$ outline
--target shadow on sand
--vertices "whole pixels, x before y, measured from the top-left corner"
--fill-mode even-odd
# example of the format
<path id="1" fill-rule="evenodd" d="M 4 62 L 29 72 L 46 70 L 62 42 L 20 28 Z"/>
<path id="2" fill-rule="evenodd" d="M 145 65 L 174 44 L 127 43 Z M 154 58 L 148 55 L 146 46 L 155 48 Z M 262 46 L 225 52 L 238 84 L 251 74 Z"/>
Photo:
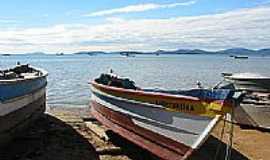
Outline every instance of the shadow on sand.
<path id="1" fill-rule="evenodd" d="M 145 150 L 142 149 L 136 145 L 130 142 L 129 142 L 115 133 L 111 132 L 107 132 L 108 136 L 109 136 L 112 143 L 122 148 L 123 151 L 125 155 L 127 155 L 130 159 L 139 160 L 157 160 L 158 158 Z M 220 145 L 220 149 L 219 153 L 216 158 L 216 160 L 224 159 L 225 155 L 226 148 L 226 144 L 222 142 L 218 139 L 212 136 L 209 137 L 209 138 L 201 148 L 193 153 L 189 160 L 215 160 L 216 153 L 218 146 L 219 145 Z M 231 160 L 247 160 L 249 159 L 234 149 L 232 151 L 232 156 Z"/>
<path id="2" fill-rule="evenodd" d="M 198 151 L 195 151 L 189 160 L 221 160 L 225 159 L 226 149 L 226 144 L 222 142 L 218 139 L 215 137 L 211 135 L 208 139 L 201 147 Z M 249 159 L 235 149 L 232 149 L 231 154 L 232 152 L 231 160 L 247 160 Z M 217 149 L 220 144 L 220 148 L 218 153 L 216 156 Z"/>
<path id="3" fill-rule="evenodd" d="M 135 144 L 125 139 L 119 135 L 115 133 L 114 132 L 109 130 L 106 133 L 110 140 L 110 142 L 117 146 L 121 147 L 122 153 L 123 154 L 129 157 L 130 159 L 135 160 L 158 160 L 159 158 L 147 151 L 141 148 Z"/>
<path id="4" fill-rule="evenodd" d="M 3 160 L 32 160 L 30 159 L 39 160 L 97 160 L 98 157 L 93 146 L 82 136 L 74 129 L 69 125 L 62 121 L 56 118 L 49 115 L 44 114 L 43 116 L 29 127 L 30 129 L 24 134 L 19 137 L 15 138 L 9 145 L 4 148 L 0 149 L 0 159 Z"/>
<path id="5" fill-rule="evenodd" d="M 29 127 L 30 129 L 24 134 L 17 138 L 13 140 L 10 145 L 4 148 L 0 149 L 0 160 L 98 160 L 99 158 L 98 154 L 92 144 L 86 138 L 81 135 L 73 128 L 68 124 L 50 115 L 44 114 L 42 117 Z M 111 131 L 106 131 L 112 144 L 121 148 L 120 152 L 109 153 L 107 154 L 112 156 L 117 155 L 125 155 L 134 160 L 158 160 L 158 158 L 149 152 L 130 142 L 115 133 Z M 219 144 L 221 145 L 219 154 L 216 159 L 224 159 L 226 147 L 226 144 L 211 135 L 202 147 L 197 151 L 193 153 L 189 160 L 214 160 L 217 149 Z M 249 159 L 237 151 L 233 149 L 232 152 L 232 160 L 246 160 Z M 79 128 L 84 126 L 77 125 Z"/>

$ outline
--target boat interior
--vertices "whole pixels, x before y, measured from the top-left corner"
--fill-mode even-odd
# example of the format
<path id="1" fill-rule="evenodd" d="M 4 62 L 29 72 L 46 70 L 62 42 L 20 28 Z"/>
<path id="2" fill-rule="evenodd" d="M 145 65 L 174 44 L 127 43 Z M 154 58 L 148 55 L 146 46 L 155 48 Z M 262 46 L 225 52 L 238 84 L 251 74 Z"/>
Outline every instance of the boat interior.
<path id="1" fill-rule="evenodd" d="M 95 83 L 96 82 L 100 84 L 111 86 L 118 87 L 118 88 L 131 89 L 137 90 L 141 89 L 135 86 L 135 82 L 130 80 L 127 78 L 121 78 L 113 74 L 101 74 L 100 77 L 95 79 Z"/>
<path id="2" fill-rule="evenodd" d="M 155 89 L 143 89 L 136 86 L 134 81 L 131 80 L 127 78 L 122 78 L 117 76 L 113 74 L 101 74 L 101 76 L 94 81 L 100 84 L 111 86 L 120 88 L 137 90 L 144 91 L 144 92 L 161 93 L 175 95 L 187 96 L 196 97 L 202 99 L 208 99 L 222 100 L 233 97 L 234 95 L 234 91 L 230 89 L 226 88 L 216 89 L 209 89 L 197 88 L 186 90 L 175 90 Z"/>
<path id="3" fill-rule="evenodd" d="M 31 67 L 27 64 L 25 65 L 18 65 L 15 67 L 10 69 L 4 70 L 0 70 L 0 80 L 8 80 L 20 78 L 26 78 L 38 76 L 42 73 L 41 72 Z"/>

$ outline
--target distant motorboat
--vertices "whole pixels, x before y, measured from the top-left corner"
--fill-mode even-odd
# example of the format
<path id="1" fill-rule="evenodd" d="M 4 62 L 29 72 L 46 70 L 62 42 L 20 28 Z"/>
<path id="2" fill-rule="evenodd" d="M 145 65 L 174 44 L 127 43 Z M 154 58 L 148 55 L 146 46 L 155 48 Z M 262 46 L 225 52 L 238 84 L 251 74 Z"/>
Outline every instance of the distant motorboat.
<path id="1" fill-rule="evenodd" d="M 260 92 L 270 92 L 270 77 L 261 75 L 256 73 L 233 73 L 235 74 L 229 73 L 222 73 L 222 74 L 226 81 L 230 82 L 234 85 L 235 89 L 246 91 L 250 91 L 255 92 L 253 91 Z"/>
<path id="2" fill-rule="evenodd" d="M 11 54 L 2 54 L 2 56 L 11 56 Z"/>
<path id="3" fill-rule="evenodd" d="M 56 53 L 56 56 L 63 56 L 65 54 L 63 53 Z"/>
<path id="4" fill-rule="evenodd" d="M 120 52 L 120 55 L 127 57 L 135 57 L 135 54 L 139 53 L 137 52 L 126 52 L 122 51 L 124 52 Z"/>
<path id="5" fill-rule="evenodd" d="M 156 155 L 161 159 L 166 160 L 173 160 L 186 159 L 205 142 L 211 132 L 222 116 L 231 111 L 235 106 L 234 91 L 227 89 L 204 89 L 178 90 L 173 91 L 152 89 L 142 89 L 136 86 L 134 82 L 126 78 L 119 77 L 113 74 L 103 74 L 99 77 L 91 82 L 91 89 L 92 93 L 91 100 L 91 114 L 104 125 L 110 129 L 143 148 L 151 152 Z"/>
<path id="6" fill-rule="evenodd" d="M 39 118 L 41 114 L 45 111 L 46 101 L 46 90 L 45 88 L 47 84 L 47 72 L 41 69 L 36 68 L 28 65 L 17 65 L 16 67 L 0 71 L 0 146 L 3 146 L 13 138 L 21 134 L 24 129 L 26 129 L 29 123 Z"/>
<path id="7" fill-rule="evenodd" d="M 248 56 L 234 55 L 230 55 L 230 57 L 233 57 L 235 59 L 248 59 L 249 57 Z"/>

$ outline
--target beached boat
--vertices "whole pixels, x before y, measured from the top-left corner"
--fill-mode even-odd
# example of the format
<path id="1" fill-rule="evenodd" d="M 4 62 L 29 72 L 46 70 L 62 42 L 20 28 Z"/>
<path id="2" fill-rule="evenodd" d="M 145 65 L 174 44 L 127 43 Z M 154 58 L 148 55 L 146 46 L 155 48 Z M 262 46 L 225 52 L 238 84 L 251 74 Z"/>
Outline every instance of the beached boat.
<path id="1" fill-rule="evenodd" d="M 32 121 L 36 119 L 45 111 L 46 99 L 46 88 L 47 82 L 46 78 L 47 76 L 47 72 L 40 69 L 35 68 L 28 65 L 17 65 L 16 67 L 9 69 L 0 71 L 0 146 L 5 144 L 13 138 L 21 133 Z"/>
<path id="2" fill-rule="evenodd" d="M 232 86 L 229 88 L 236 90 L 240 90 L 246 93 L 245 94 L 242 101 L 239 105 L 235 110 L 234 119 L 235 122 L 242 126 L 257 128 L 270 129 L 270 77 L 263 76 L 258 74 L 250 73 L 237 73 L 233 74 L 229 73 L 224 73 L 222 74 L 226 81 L 230 83 L 230 85 L 226 85 L 222 88 L 227 88 L 227 86 Z"/>
<path id="3" fill-rule="evenodd" d="M 270 77 L 266 76 L 263 76 L 259 74 L 253 73 L 233 73 L 235 74 L 228 73 L 224 73 L 222 74 L 226 81 L 230 82 L 234 85 L 235 89 L 247 91 L 256 92 L 270 92 Z"/>
<path id="4" fill-rule="evenodd" d="M 141 89 L 135 86 L 133 81 L 125 78 L 120 78 L 111 74 L 102 74 L 100 77 L 91 82 L 91 89 L 92 93 L 91 102 L 91 112 L 93 116 L 110 129 L 136 144 L 165 160 L 174 160 L 185 159 L 190 156 L 192 152 L 200 147 L 208 137 L 210 133 L 222 116 L 227 113 L 231 112 L 235 104 L 233 96 L 235 92 L 225 89 L 196 89 L 184 91 L 169 91 L 161 90 Z"/>
<path id="5" fill-rule="evenodd" d="M 242 102 L 239 107 L 238 106 L 235 110 L 235 114 L 234 118 L 237 123 L 243 126 L 248 127 L 253 127 L 257 128 L 270 130 L 270 93 L 265 93 L 253 92 L 245 95 Z"/>

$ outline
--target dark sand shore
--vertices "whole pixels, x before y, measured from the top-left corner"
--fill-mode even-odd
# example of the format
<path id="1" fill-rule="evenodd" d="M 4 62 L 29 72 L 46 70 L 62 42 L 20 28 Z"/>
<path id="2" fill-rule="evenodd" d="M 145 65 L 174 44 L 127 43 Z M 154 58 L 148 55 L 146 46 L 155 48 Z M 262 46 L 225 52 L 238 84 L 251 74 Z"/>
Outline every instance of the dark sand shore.
<path id="1" fill-rule="evenodd" d="M 0 149 L 0 160 L 94 160 L 98 159 L 105 160 L 153 160 L 158 158 L 148 152 L 118 136 L 112 132 L 107 132 L 110 141 L 104 141 L 94 134 L 85 125 L 84 120 L 91 119 L 88 108 L 70 108 L 70 109 L 59 107 L 55 108 L 51 107 L 47 111 L 41 118 L 32 125 L 28 131 L 17 138 L 7 147 Z M 244 160 L 248 159 L 263 160 L 269 159 L 270 155 L 270 132 L 266 132 L 249 129 L 242 129 L 235 124 L 234 133 L 232 157 L 233 160 Z M 220 146 L 220 151 L 216 159 L 224 159 L 226 145 L 226 141 L 228 133 L 228 128 L 226 128 L 224 142 L 222 142 L 216 137 L 220 137 L 220 133 L 222 126 L 222 121 L 215 129 L 212 134 L 202 147 L 190 157 L 190 160 L 214 160 L 218 146 Z"/>

